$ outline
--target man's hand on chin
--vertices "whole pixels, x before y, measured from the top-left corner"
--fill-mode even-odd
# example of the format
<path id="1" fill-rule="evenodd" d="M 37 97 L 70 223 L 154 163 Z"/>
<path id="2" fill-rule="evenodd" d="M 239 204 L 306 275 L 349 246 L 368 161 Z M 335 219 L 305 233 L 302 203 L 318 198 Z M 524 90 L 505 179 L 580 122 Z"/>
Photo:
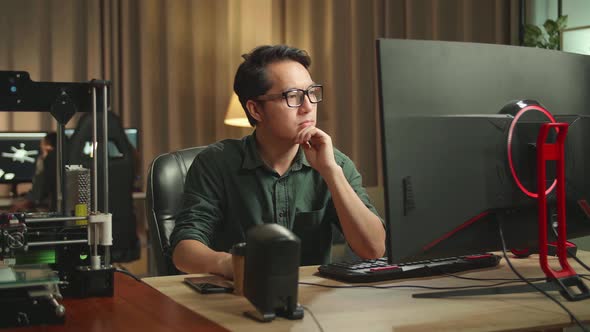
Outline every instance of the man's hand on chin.
<path id="1" fill-rule="evenodd" d="M 295 139 L 296 143 L 301 145 L 307 159 L 311 166 L 321 174 L 327 172 L 337 166 L 335 161 L 331 137 L 321 130 L 314 126 L 309 126 L 302 129 L 297 135 Z"/>

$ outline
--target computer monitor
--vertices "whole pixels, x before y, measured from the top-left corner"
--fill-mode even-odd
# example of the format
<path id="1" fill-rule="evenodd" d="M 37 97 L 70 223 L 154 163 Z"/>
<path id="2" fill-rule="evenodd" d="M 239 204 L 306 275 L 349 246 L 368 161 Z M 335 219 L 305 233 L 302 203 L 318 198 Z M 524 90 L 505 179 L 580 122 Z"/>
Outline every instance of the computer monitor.
<path id="1" fill-rule="evenodd" d="M 587 106 L 587 93 L 590 89 L 590 57 L 554 51 L 511 46 L 450 42 L 381 39 L 377 43 L 381 125 L 381 136 L 389 258 L 392 263 L 470 254 L 478 252 L 502 249 L 497 226 L 501 220 L 508 248 L 536 248 L 538 241 L 536 200 L 525 195 L 515 183 L 507 161 L 507 135 L 514 114 L 499 114 L 506 104 L 518 100 L 532 99 L 538 101 L 561 121 L 570 122 L 571 126 L 566 143 L 566 170 L 568 198 L 567 210 L 568 236 L 579 236 L 590 233 L 590 209 L 584 208 L 589 198 L 589 178 L 580 170 L 590 163 L 590 141 L 588 135 L 590 110 Z M 519 152 L 516 162 L 523 179 L 534 179 L 533 170 L 526 167 L 534 156 L 534 141 L 531 137 L 545 120 L 533 116 L 517 124 L 517 138 L 512 143 Z M 550 207 L 555 199 L 549 198 Z M 554 205 L 548 212 L 553 215 Z M 535 181 L 527 181 L 531 187 Z M 579 184 L 575 189 L 571 183 Z"/>
<path id="2" fill-rule="evenodd" d="M 137 150 L 138 148 L 139 140 L 138 133 L 138 129 L 136 128 L 125 128 L 124 131 L 129 141 L 133 147 Z M 71 128 L 67 128 L 64 132 L 67 138 L 71 137 L 75 130 L 75 129 Z"/>
<path id="3" fill-rule="evenodd" d="M 124 131 L 128 140 L 134 149 L 138 149 L 139 140 L 138 135 L 138 128 L 125 128 Z M 123 156 L 120 149 L 115 142 L 110 140 L 108 150 L 109 154 L 109 158 L 118 158 Z M 83 147 L 83 154 L 89 156 L 92 151 L 92 144 L 90 141 L 86 141 Z M 68 128 L 64 130 L 64 132 L 67 138 L 70 138 L 73 134 L 76 129 Z"/>
<path id="4" fill-rule="evenodd" d="M 16 184 L 26 182 L 31 182 L 35 174 L 35 169 L 36 161 L 40 154 L 40 141 L 46 136 L 46 132 L 0 132 L 0 183 Z"/>
<path id="5" fill-rule="evenodd" d="M 129 141 L 136 150 L 138 150 L 139 139 L 138 134 L 138 129 L 136 128 L 125 128 L 124 130 L 127 137 Z"/>

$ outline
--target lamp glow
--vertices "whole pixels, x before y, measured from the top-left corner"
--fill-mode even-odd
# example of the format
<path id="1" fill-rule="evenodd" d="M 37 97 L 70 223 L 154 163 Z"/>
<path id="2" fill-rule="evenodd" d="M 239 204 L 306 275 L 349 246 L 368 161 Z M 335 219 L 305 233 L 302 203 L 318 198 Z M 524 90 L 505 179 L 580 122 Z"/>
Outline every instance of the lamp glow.
<path id="1" fill-rule="evenodd" d="M 232 96 L 228 105 L 224 121 L 224 124 L 231 126 L 242 127 L 251 127 L 247 117 L 242 107 L 236 94 L 232 92 Z"/>

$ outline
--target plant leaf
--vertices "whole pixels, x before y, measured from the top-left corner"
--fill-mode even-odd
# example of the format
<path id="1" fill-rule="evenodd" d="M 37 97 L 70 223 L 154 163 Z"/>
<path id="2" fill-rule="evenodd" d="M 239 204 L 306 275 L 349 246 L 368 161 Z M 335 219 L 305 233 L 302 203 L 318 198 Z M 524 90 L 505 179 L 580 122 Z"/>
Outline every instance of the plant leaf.
<path id="1" fill-rule="evenodd" d="M 558 18 L 556 22 L 558 30 L 562 30 L 566 28 L 567 27 L 568 15 L 563 15 Z"/>
<path id="2" fill-rule="evenodd" d="M 554 35 L 556 36 L 551 36 L 549 39 L 548 48 L 557 50 L 558 48 L 559 50 L 560 39 L 558 34 Z"/>
<path id="3" fill-rule="evenodd" d="M 525 46 L 535 47 L 537 46 L 539 42 L 538 38 L 531 36 L 525 35 L 523 42 Z"/>
<path id="4" fill-rule="evenodd" d="M 548 19 L 544 22 L 542 30 L 538 25 L 526 24 L 524 28 L 524 37 L 523 44 L 526 46 L 536 47 L 548 49 L 559 49 L 560 43 L 559 32 L 563 30 L 567 25 L 568 15 L 562 15 L 555 20 Z"/>
<path id="5" fill-rule="evenodd" d="M 542 31 L 538 26 L 530 24 L 526 24 L 525 27 L 525 34 L 529 34 L 534 36 L 538 36 L 542 35 Z"/>
<path id="6" fill-rule="evenodd" d="M 551 36 L 557 32 L 558 32 L 558 26 L 556 22 L 552 20 L 548 19 L 549 20 L 546 20 L 543 26 L 547 32 L 547 34 Z"/>
<path id="7" fill-rule="evenodd" d="M 528 24 L 525 25 L 525 30 L 523 43 L 525 46 L 536 47 L 538 44 L 542 39 L 542 32 L 540 28 L 534 25 Z"/>

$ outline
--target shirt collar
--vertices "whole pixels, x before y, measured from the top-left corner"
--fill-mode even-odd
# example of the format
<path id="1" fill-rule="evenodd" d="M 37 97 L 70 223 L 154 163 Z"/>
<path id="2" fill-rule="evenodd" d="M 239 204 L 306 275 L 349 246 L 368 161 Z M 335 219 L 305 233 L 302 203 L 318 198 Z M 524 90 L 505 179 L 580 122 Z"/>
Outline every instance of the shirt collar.
<path id="1" fill-rule="evenodd" d="M 293 162 L 292 167 L 291 167 L 293 171 L 299 170 L 304 166 L 311 167 L 308 161 L 305 156 L 305 154 L 300 146 Z"/>
<path id="2" fill-rule="evenodd" d="M 260 156 L 257 149 L 255 135 L 256 137 L 256 130 L 250 135 L 246 136 L 244 145 L 245 151 L 242 166 L 243 169 L 248 169 L 252 170 L 265 165 Z"/>
<path id="3" fill-rule="evenodd" d="M 265 165 L 259 154 L 256 143 L 256 130 L 250 135 L 246 136 L 245 141 L 245 145 L 244 150 L 245 150 L 242 168 L 251 170 Z M 301 147 L 300 147 L 295 158 L 291 167 L 291 169 L 295 171 L 301 169 L 303 165 L 309 167 L 311 167 Z"/>

